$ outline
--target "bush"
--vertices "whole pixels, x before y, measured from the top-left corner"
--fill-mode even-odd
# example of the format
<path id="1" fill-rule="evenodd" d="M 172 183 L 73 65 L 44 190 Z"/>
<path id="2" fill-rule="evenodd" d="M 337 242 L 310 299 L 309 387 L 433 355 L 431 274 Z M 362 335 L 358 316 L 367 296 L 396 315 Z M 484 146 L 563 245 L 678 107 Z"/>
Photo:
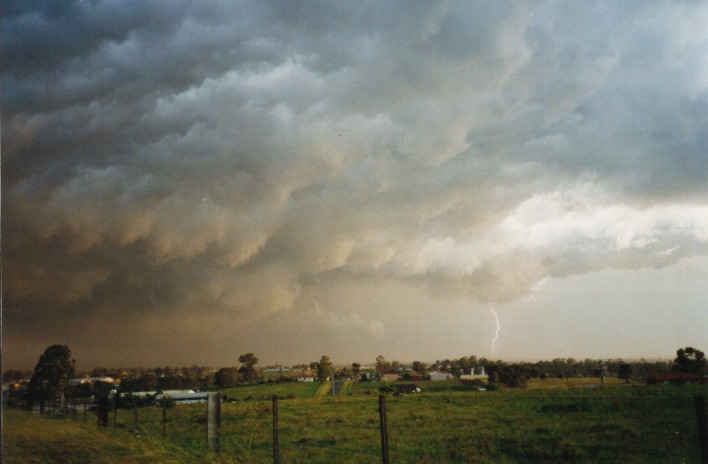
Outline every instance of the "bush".
<path id="1" fill-rule="evenodd" d="M 169 409 L 173 408 L 176 404 L 176 403 L 175 399 L 167 395 L 163 395 L 157 403 L 159 407 Z"/>
<path id="2" fill-rule="evenodd" d="M 151 395 L 143 395 L 139 396 L 130 393 L 121 395 L 118 404 L 119 408 L 131 410 L 129 409 L 140 408 L 154 405 L 155 401 L 155 396 Z"/>

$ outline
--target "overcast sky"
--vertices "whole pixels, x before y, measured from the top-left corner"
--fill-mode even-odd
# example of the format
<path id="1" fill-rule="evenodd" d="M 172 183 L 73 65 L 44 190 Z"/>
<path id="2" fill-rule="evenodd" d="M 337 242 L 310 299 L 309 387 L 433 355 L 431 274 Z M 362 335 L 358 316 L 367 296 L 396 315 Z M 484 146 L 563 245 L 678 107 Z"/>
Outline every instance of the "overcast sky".
<path id="1" fill-rule="evenodd" d="M 612 358 L 671 358 L 681 346 L 708 347 L 708 3 L 693 1 L 493 2 L 187 1 L 8 1 L 2 7 L 2 160 L 3 368 L 31 368 L 48 344 L 68 344 L 79 366 L 238 366 L 238 355 L 253 351 L 263 364 L 312 362 L 327 354 L 336 363 L 372 363 L 380 353 L 390 360 L 425 361 L 474 355 L 493 359 Z"/>

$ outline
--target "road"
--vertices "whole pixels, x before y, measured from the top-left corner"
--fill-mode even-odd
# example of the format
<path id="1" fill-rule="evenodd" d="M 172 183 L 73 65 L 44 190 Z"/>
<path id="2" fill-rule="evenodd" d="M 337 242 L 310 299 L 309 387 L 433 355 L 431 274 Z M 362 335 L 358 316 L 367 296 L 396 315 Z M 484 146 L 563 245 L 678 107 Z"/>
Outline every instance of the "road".
<path id="1" fill-rule="evenodd" d="M 330 391 L 329 395 L 332 396 L 337 396 L 339 395 L 344 384 L 344 380 L 338 380 L 333 382 L 333 385 L 331 390 Z"/>

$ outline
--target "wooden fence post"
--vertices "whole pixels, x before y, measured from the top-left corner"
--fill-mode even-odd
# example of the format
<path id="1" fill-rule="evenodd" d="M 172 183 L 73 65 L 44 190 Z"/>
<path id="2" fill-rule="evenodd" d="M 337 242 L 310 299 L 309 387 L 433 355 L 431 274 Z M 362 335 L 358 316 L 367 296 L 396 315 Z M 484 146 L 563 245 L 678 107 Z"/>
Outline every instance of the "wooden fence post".
<path id="1" fill-rule="evenodd" d="M 387 431 L 387 419 L 386 414 L 385 395 L 379 395 L 379 410 L 380 420 L 381 438 L 381 442 L 382 464 L 389 464 L 388 436 Z"/>
<path id="2" fill-rule="evenodd" d="M 115 429 L 117 426 L 118 405 L 119 399 L 119 394 L 116 390 L 116 392 L 114 395 L 114 401 L 113 428 Z"/>
<path id="3" fill-rule="evenodd" d="M 277 395 L 272 395 L 272 404 L 273 426 L 273 460 L 274 464 L 279 464 L 279 442 L 278 431 L 279 427 L 278 422 L 278 399 Z"/>
<path id="4" fill-rule="evenodd" d="M 106 427 L 108 423 L 108 407 L 109 409 L 108 396 L 105 394 L 99 394 L 97 398 L 96 412 L 97 416 L 97 423 L 98 427 Z"/>
<path id="5" fill-rule="evenodd" d="M 207 443 L 209 451 L 216 453 L 220 453 L 220 436 L 221 396 L 219 392 L 209 392 L 207 395 Z"/>
<path id="6" fill-rule="evenodd" d="M 166 437 L 167 423 L 167 405 L 168 401 L 167 396 L 163 394 L 163 396 L 161 400 L 162 402 L 162 434 L 163 438 Z"/>
<path id="7" fill-rule="evenodd" d="M 138 434 L 138 406 L 136 402 L 136 399 L 134 395 L 131 395 L 132 399 L 133 406 L 134 412 L 134 433 Z"/>
<path id="8" fill-rule="evenodd" d="M 708 464 L 708 428 L 707 424 L 708 420 L 708 410 L 705 395 L 699 395 L 694 398 L 696 412 L 701 458 L 701 462 L 704 464 Z"/>

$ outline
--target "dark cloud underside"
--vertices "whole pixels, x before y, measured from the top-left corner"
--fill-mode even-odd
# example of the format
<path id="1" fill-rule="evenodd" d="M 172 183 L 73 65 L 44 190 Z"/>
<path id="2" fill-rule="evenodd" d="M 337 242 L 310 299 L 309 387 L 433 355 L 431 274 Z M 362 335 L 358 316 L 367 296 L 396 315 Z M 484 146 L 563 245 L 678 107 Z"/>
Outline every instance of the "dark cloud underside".
<path id="1" fill-rule="evenodd" d="M 99 323 L 142 346 L 155 320 L 174 325 L 187 344 L 212 327 L 255 325 L 306 332 L 313 324 L 361 333 L 361 340 L 381 340 L 390 329 L 366 305 L 393 312 L 381 289 L 397 294 L 415 324 L 457 298 L 486 303 L 509 303 L 532 294 L 543 281 L 609 270 L 660 269 L 708 253 L 708 61 L 707 6 L 702 3 L 441 2 L 422 6 L 403 2 L 159 2 L 22 2 L 4 4 L 2 15 L 3 311 L 8 342 L 33 349 L 56 334 L 76 339 Z M 361 305 L 333 307 L 330 289 L 361 288 Z M 416 307 L 423 294 L 439 307 Z M 122 349 L 117 359 L 130 361 L 131 353 Z M 164 336 L 165 353 L 175 349 Z M 130 319 L 130 330 L 115 328 Z"/>

